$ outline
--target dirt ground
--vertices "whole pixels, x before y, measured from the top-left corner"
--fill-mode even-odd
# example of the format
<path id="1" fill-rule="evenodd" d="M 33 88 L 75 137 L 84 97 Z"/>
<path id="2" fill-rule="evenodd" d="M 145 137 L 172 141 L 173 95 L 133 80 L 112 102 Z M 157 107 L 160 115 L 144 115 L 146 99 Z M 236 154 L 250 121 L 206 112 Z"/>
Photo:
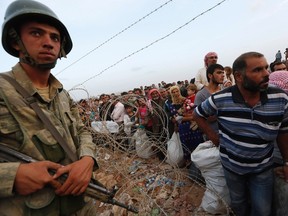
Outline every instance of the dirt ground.
<path id="1" fill-rule="evenodd" d="M 98 147 L 98 156 L 97 160 L 100 167 L 95 173 L 95 178 L 107 188 L 110 189 L 116 186 L 118 189 L 114 197 L 114 199 L 126 205 L 130 205 L 138 209 L 138 214 L 117 206 L 97 201 L 95 205 L 99 205 L 99 211 L 101 216 L 111 216 L 115 215 L 120 216 L 143 215 L 159 216 L 157 215 L 186 216 L 197 215 L 201 216 L 206 215 L 214 215 L 206 212 L 200 207 L 201 203 L 206 187 L 201 181 L 195 181 L 191 179 L 191 172 L 189 175 L 189 168 L 185 167 L 181 168 L 172 166 L 165 162 L 165 160 L 159 160 L 155 154 L 146 159 L 138 157 L 136 150 L 128 151 L 124 151 L 112 145 L 104 145 L 100 144 Z M 229 215 L 228 210 L 223 215 Z"/>

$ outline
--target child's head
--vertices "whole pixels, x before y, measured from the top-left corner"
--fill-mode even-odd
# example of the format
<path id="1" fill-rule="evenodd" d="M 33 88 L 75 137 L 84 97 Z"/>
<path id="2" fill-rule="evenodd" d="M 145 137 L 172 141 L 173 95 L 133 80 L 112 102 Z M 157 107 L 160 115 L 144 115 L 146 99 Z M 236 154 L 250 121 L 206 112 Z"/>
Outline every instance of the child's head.
<path id="1" fill-rule="evenodd" d="M 197 90 L 197 86 L 194 84 L 189 84 L 186 88 L 188 96 L 190 96 L 196 94 Z"/>
<path id="2" fill-rule="evenodd" d="M 124 104 L 124 106 L 126 113 L 131 113 L 129 112 L 133 111 L 133 107 L 129 104 Z"/>
<path id="3" fill-rule="evenodd" d="M 139 97 L 137 100 L 138 103 L 140 107 L 144 107 L 146 104 L 145 99 L 143 97 Z"/>

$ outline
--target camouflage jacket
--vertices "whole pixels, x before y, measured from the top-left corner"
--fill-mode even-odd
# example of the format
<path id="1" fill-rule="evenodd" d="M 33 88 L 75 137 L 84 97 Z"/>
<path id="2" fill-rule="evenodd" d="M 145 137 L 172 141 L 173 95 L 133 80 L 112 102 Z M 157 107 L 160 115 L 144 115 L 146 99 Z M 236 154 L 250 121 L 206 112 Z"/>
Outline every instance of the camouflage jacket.
<path id="1" fill-rule="evenodd" d="M 0 77 L 0 142 L 9 146 L 38 160 L 50 160 L 58 163 L 65 164 L 71 163 L 61 146 L 57 142 L 38 117 L 34 111 L 26 102 L 23 98 L 8 81 Z M 50 100 L 48 101 L 42 98 L 19 63 L 11 69 L 13 70 L 5 73 L 14 78 L 19 84 L 37 99 L 37 103 L 43 111 L 52 122 L 74 153 L 80 158 L 83 156 L 89 156 L 93 157 L 95 161 L 96 147 L 92 140 L 90 132 L 85 129 L 78 112 L 77 108 L 67 91 L 64 90 L 62 84 L 51 74 L 49 80 Z M 6 202 L 5 209 L 9 206 L 13 207 L 14 203 L 23 201 L 26 197 L 21 197 L 13 193 L 13 186 L 15 177 L 19 163 L 0 163 L 0 210 Z M 95 163 L 95 170 L 97 167 L 97 163 Z M 15 209 L 20 206 L 14 206 Z"/>

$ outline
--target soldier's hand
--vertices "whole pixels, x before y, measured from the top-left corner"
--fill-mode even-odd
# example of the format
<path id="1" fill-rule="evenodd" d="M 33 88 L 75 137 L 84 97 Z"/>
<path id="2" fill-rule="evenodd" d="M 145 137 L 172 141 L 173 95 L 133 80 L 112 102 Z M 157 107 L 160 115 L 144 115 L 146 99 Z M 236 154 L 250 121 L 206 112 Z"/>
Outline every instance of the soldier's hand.
<path id="1" fill-rule="evenodd" d="M 37 191 L 43 188 L 45 185 L 50 184 L 59 187 L 59 183 L 57 184 L 51 175 L 48 171 L 49 170 L 56 170 L 61 167 L 61 165 L 48 161 L 38 161 L 40 162 L 36 162 L 25 164 L 20 164 L 15 177 L 14 186 L 14 191 L 19 194 L 22 195 L 27 195 Z"/>
<path id="2" fill-rule="evenodd" d="M 55 193 L 61 196 L 68 195 L 79 195 L 84 193 L 91 179 L 93 170 L 94 162 L 93 158 L 92 157 L 84 156 L 79 160 L 63 167 L 59 168 L 53 177 L 56 181 L 58 177 L 59 177 L 65 173 L 69 176 L 67 178 L 66 180 L 61 187 L 55 190 Z"/>

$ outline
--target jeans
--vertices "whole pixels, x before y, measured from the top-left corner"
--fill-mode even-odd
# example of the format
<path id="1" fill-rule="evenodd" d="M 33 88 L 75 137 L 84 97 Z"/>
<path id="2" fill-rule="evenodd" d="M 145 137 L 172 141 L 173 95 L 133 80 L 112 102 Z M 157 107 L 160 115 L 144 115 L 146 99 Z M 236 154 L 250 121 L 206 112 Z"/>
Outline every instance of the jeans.
<path id="1" fill-rule="evenodd" d="M 271 216 L 272 207 L 273 187 L 274 178 L 272 169 L 259 173 L 254 173 L 243 175 L 239 175 L 235 173 L 229 171 L 224 168 L 224 173 L 227 185 L 228 186 L 231 200 L 231 207 L 236 216 Z"/>

